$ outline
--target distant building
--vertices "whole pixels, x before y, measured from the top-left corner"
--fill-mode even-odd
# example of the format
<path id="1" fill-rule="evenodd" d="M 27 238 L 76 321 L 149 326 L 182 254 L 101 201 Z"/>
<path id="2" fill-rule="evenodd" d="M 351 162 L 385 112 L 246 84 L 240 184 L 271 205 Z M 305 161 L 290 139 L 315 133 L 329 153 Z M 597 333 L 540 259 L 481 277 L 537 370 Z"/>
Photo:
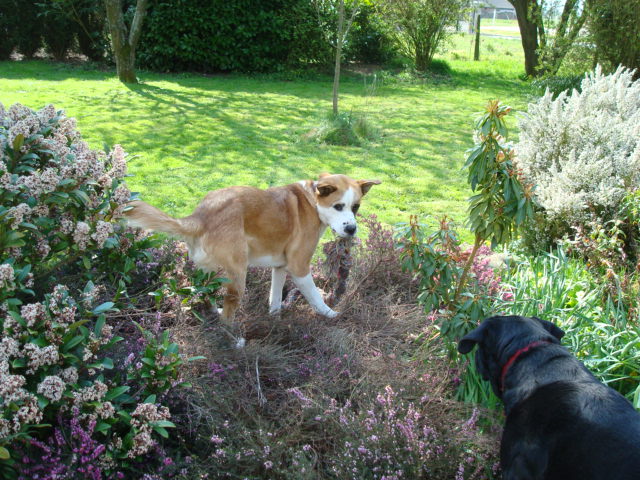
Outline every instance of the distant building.
<path id="1" fill-rule="evenodd" d="M 481 1 L 474 2 L 479 8 L 480 14 L 482 18 L 501 19 L 509 19 L 511 20 L 516 19 L 516 14 L 515 9 L 511 3 L 507 0 L 483 0 Z"/>

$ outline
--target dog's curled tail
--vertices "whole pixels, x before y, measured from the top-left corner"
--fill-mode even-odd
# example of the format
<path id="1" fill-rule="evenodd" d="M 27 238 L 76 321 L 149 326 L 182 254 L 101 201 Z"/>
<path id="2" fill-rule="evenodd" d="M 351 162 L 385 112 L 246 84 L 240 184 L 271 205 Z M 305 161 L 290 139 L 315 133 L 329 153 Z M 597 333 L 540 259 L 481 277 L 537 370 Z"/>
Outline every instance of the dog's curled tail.
<path id="1" fill-rule="evenodd" d="M 159 209 L 142 201 L 136 200 L 128 204 L 131 208 L 124 213 L 128 223 L 132 226 L 152 231 L 166 233 L 172 236 L 181 237 L 189 237 L 198 233 L 200 229 L 200 224 L 196 219 L 189 217 L 177 219 L 168 215 Z"/>

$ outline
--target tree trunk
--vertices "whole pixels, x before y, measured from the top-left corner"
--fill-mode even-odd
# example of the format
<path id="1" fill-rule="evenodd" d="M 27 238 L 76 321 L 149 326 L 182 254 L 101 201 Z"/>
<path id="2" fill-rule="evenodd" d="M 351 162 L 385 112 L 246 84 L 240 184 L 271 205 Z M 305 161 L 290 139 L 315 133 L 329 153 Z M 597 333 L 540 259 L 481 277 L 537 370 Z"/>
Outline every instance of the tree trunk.
<path id="1" fill-rule="evenodd" d="M 341 62 L 341 54 L 344 37 L 344 16 L 345 18 L 344 0 L 340 0 L 338 18 L 338 22 L 336 42 L 336 53 L 333 88 L 333 115 L 338 116 L 338 96 Z"/>
<path id="2" fill-rule="evenodd" d="M 530 5 L 537 6 L 536 0 L 508 0 L 515 8 L 520 31 L 525 58 L 525 71 L 528 76 L 536 76 L 540 74 L 537 69 L 539 62 L 537 50 L 538 48 L 538 26 L 536 21 L 531 19 L 529 12 Z"/>
<path id="3" fill-rule="evenodd" d="M 476 25 L 475 40 L 474 57 L 474 61 L 479 61 L 480 57 L 480 35 L 481 17 L 480 13 L 479 13 L 476 18 Z"/>
<path id="4" fill-rule="evenodd" d="M 111 42 L 114 55 L 116 62 L 116 67 L 119 79 L 125 83 L 137 83 L 135 71 L 135 49 L 140 37 L 142 25 L 146 11 L 148 0 L 137 0 L 135 14 L 129 31 L 126 25 L 122 10 L 122 0 L 104 0 L 106 9 L 108 23 L 111 36 Z"/>

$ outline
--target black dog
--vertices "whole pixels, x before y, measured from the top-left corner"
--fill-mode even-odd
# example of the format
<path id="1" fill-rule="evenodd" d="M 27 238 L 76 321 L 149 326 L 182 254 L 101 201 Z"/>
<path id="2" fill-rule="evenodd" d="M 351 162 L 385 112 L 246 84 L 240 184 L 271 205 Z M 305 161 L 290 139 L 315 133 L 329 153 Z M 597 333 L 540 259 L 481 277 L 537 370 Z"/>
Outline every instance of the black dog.
<path id="1" fill-rule="evenodd" d="M 541 319 L 516 316 L 498 316 L 486 319 L 480 326 L 460 340 L 458 349 L 461 354 L 469 353 L 477 343 L 476 366 L 483 378 L 491 383 L 493 390 L 504 402 L 506 421 L 501 443 L 501 462 L 504 480 L 640 480 L 640 415 L 624 397 L 598 380 L 559 343 L 565 333 L 552 323 Z"/>

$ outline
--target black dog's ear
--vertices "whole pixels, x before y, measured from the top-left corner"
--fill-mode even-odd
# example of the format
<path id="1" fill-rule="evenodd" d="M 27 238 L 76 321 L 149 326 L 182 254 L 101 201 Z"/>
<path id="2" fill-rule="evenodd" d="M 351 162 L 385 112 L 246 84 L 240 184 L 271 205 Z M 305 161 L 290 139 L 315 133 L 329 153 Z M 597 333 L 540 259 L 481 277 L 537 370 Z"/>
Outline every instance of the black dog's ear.
<path id="1" fill-rule="evenodd" d="M 484 334 L 484 324 L 475 329 L 471 332 L 466 335 L 459 341 L 458 345 L 458 349 L 459 353 L 463 354 L 467 354 L 473 349 L 475 345 L 483 340 Z"/>
<path id="2" fill-rule="evenodd" d="M 551 322 L 544 320 L 537 317 L 531 317 L 541 323 L 544 328 L 555 337 L 559 340 L 565 335 L 565 332 L 561 329 Z"/>

